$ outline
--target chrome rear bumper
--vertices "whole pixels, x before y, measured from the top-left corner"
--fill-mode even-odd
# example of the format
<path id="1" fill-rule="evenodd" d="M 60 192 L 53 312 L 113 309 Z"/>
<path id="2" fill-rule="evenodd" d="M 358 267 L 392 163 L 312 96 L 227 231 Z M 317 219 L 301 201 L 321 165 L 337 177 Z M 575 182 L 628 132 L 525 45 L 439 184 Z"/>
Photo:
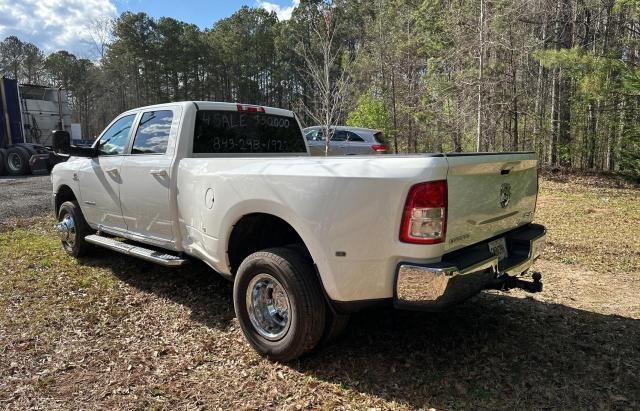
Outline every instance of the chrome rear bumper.
<path id="1" fill-rule="evenodd" d="M 404 309 L 439 310 L 459 302 L 476 294 L 494 282 L 499 275 L 518 275 L 526 271 L 540 254 L 545 244 L 546 230 L 542 225 L 530 224 L 517 230 L 504 234 L 509 252 L 509 257 L 501 261 L 489 252 L 486 241 L 443 256 L 442 262 L 430 264 L 399 263 L 397 270 L 394 291 L 394 307 Z"/>

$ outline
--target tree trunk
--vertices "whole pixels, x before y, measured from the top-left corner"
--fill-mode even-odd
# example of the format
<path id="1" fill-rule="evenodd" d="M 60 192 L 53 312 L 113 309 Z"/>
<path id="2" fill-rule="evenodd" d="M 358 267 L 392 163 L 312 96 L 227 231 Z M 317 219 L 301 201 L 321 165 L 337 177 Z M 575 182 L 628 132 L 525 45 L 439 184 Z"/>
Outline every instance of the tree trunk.
<path id="1" fill-rule="evenodd" d="M 394 66 L 392 65 L 391 79 L 392 93 L 392 112 L 394 131 L 393 135 L 394 143 L 394 153 L 397 154 L 398 152 L 398 131 L 397 133 L 398 127 L 397 121 L 396 102 L 395 76 Z"/>
<path id="2" fill-rule="evenodd" d="M 484 64 L 484 20 L 485 4 L 484 0 L 480 0 L 479 32 L 479 70 L 478 79 L 477 102 L 477 118 L 476 141 L 476 151 L 481 151 L 482 133 L 482 88 Z"/>
<path id="3" fill-rule="evenodd" d="M 571 114 L 570 99 L 571 81 L 567 73 L 562 69 L 560 69 L 558 79 L 557 101 L 558 103 L 558 138 L 557 143 L 558 147 L 561 151 L 559 158 L 560 165 L 570 167 L 571 165 L 571 154 L 570 150 L 571 138 L 570 126 Z M 557 37 L 557 49 L 566 49 L 571 48 L 572 44 L 573 34 L 572 9 L 570 0 L 558 0 L 558 5 L 560 9 L 560 30 L 556 33 Z"/>
<path id="4" fill-rule="evenodd" d="M 558 90 L 557 71 L 555 68 L 552 72 L 552 83 L 551 106 L 550 121 L 551 131 L 549 137 L 548 162 L 549 165 L 553 166 L 557 165 L 557 124 Z"/>

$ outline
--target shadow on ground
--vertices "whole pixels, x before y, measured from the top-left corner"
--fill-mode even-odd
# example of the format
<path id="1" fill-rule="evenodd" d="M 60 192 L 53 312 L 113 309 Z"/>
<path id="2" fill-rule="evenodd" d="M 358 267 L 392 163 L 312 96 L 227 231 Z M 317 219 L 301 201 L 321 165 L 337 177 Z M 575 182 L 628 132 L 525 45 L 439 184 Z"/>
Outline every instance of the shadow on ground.
<path id="1" fill-rule="evenodd" d="M 225 329 L 235 316 L 232 298 L 232 283 L 218 275 L 203 263 L 195 261 L 181 268 L 166 268 L 131 257 L 124 256 L 118 253 L 104 249 L 99 249 L 100 257 L 86 257 L 81 260 L 82 265 L 105 268 L 111 271 L 118 279 L 139 290 L 151 293 L 161 298 L 167 299 L 188 307 L 191 311 L 191 316 L 193 320 L 215 329 Z"/>
<path id="2" fill-rule="evenodd" d="M 352 389 L 371 393 L 387 399 L 408 402 L 412 407 L 465 408 L 482 404 L 496 408 L 541 407 L 576 408 L 600 408 L 640 406 L 640 387 L 638 373 L 640 366 L 640 321 L 618 316 L 603 315 L 530 299 L 519 299 L 503 295 L 484 294 L 448 312 L 436 314 L 384 311 L 362 313 L 353 317 L 350 328 L 342 340 L 302 362 L 299 368 L 302 372 L 336 382 Z"/>
<path id="3" fill-rule="evenodd" d="M 635 408 L 640 407 L 640 320 L 585 311 L 558 304 L 550 304 L 531 299 L 514 298 L 506 294 L 483 294 L 449 312 L 435 314 L 395 311 L 388 309 L 363 312 L 353 315 L 349 329 L 339 341 L 289 365 L 301 373 L 388 401 L 397 401 L 413 407 L 462 408 L 476 407 L 507 408 Z M 108 252 L 105 257 L 84 260 L 84 264 L 109 267 L 118 278 L 132 286 L 191 308 L 192 319 L 214 328 L 227 327 L 233 316 L 231 284 L 211 272 L 207 267 L 197 264 L 177 270 L 162 269 L 147 263 Z"/>

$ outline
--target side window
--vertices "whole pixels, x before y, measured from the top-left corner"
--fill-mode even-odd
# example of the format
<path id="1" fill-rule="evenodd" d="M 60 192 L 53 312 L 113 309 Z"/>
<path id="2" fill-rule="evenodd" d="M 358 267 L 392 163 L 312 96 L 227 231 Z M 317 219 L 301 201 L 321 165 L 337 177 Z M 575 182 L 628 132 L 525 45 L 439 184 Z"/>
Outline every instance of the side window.
<path id="1" fill-rule="evenodd" d="M 348 132 L 349 140 L 349 141 L 354 142 L 364 142 L 364 139 L 355 133 L 351 132 Z"/>
<path id="2" fill-rule="evenodd" d="M 314 129 L 306 132 L 305 136 L 308 142 L 309 141 L 324 141 L 323 135 L 323 131 L 320 129 Z"/>
<path id="3" fill-rule="evenodd" d="M 144 112 L 134 138 L 132 154 L 165 154 L 167 147 L 174 113 L 170 110 L 164 110 L 160 111 Z"/>
<path id="4" fill-rule="evenodd" d="M 346 141 L 347 139 L 347 132 L 343 130 L 336 130 L 333 135 L 332 140 L 333 141 Z"/>
<path id="5" fill-rule="evenodd" d="M 128 141 L 128 136 L 134 120 L 135 118 L 135 113 L 121 118 L 114 123 L 102 136 L 98 144 L 98 149 L 99 155 L 118 155 L 123 154 Z"/>
<path id="6" fill-rule="evenodd" d="M 315 141 L 319 140 L 318 137 L 318 130 L 311 130 L 306 132 L 305 136 L 308 141 Z"/>

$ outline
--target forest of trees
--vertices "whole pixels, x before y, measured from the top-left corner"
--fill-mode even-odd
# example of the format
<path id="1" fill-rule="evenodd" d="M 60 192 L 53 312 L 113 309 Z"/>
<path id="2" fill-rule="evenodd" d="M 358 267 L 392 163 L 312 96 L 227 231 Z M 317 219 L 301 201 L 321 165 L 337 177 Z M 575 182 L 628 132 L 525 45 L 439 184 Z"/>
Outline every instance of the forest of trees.
<path id="1" fill-rule="evenodd" d="M 640 174 L 640 0 L 301 0 L 290 20 L 279 21 L 276 15 L 263 9 L 245 7 L 205 29 L 167 17 L 155 19 L 143 13 L 125 12 L 113 21 L 96 22 L 92 31 L 98 59 L 83 59 L 63 50 L 46 55 L 34 45 L 12 36 L 0 43 L 0 73 L 25 83 L 48 84 L 66 88 L 86 136 L 94 136 L 118 113 L 136 106 L 179 100 L 216 100 L 276 106 L 296 110 L 308 126 L 331 109 L 332 121 L 383 129 L 396 152 L 535 150 L 545 165 Z"/>

